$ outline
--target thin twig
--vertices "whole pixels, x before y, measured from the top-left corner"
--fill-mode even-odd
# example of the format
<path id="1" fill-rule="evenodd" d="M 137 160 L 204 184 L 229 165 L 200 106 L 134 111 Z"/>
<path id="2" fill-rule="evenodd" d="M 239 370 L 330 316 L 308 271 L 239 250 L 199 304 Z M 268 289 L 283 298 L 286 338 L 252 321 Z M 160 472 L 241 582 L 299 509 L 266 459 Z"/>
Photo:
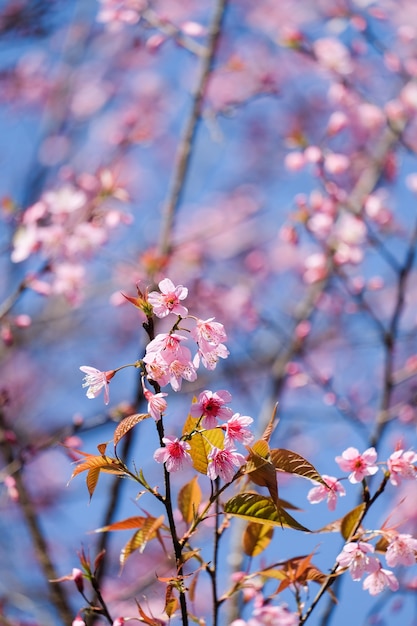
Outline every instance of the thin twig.
<path id="1" fill-rule="evenodd" d="M 15 471 L 13 475 L 19 498 L 18 502 L 30 533 L 34 548 L 37 560 L 48 584 L 50 598 L 53 605 L 59 614 L 63 624 L 70 624 L 74 617 L 63 586 L 55 582 L 51 582 L 59 577 L 51 558 L 48 544 L 44 536 L 35 507 L 33 505 L 21 471 Z M 15 462 L 15 457 L 12 445 L 10 444 L 6 435 L 7 427 L 3 412 L 0 410 L 0 446 L 3 452 L 6 462 L 10 466 L 14 466 Z"/>
<path id="2" fill-rule="evenodd" d="M 215 11 L 209 31 L 207 46 L 207 52 L 202 61 L 200 76 L 193 98 L 191 111 L 186 121 L 178 147 L 175 159 L 174 169 L 166 200 L 163 207 L 163 220 L 159 245 L 159 251 L 162 256 L 170 253 L 172 246 L 172 233 L 175 215 L 179 205 L 181 195 L 184 190 L 186 179 L 188 173 L 193 144 L 200 119 L 207 85 L 213 66 L 225 11 L 227 6 L 227 0 L 217 0 Z"/>

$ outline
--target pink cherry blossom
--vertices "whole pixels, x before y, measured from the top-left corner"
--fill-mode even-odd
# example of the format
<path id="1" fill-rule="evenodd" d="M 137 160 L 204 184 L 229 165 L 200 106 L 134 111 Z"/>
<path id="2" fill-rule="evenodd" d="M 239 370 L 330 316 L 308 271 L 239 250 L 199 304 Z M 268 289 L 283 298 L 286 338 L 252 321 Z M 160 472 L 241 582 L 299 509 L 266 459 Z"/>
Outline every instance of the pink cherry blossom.
<path id="1" fill-rule="evenodd" d="M 341 553 L 335 558 L 341 568 L 349 568 L 351 576 L 354 581 L 360 580 L 364 573 L 374 572 L 379 567 L 379 562 L 376 557 L 370 556 L 374 551 L 374 547 L 367 543 L 358 541 L 360 542 L 350 542 L 345 545 Z"/>
<path id="2" fill-rule="evenodd" d="M 362 481 L 367 476 L 373 475 L 378 471 L 378 467 L 375 463 L 377 457 L 377 453 L 374 447 L 369 448 L 360 455 L 357 449 L 353 447 L 348 447 L 342 454 L 342 456 L 337 456 L 335 459 L 342 471 L 351 472 L 348 478 L 351 483 L 354 484 Z"/>
<path id="3" fill-rule="evenodd" d="M 241 619 L 234 620 L 229 626 L 297 626 L 299 623 L 299 617 L 297 613 L 290 612 L 288 608 L 284 605 L 273 605 L 265 602 L 262 606 L 255 606 L 252 615 L 248 621 Z"/>
<path id="4" fill-rule="evenodd" d="M 210 349 L 208 346 L 215 347 L 227 340 L 227 336 L 223 324 L 214 321 L 215 318 L 208 318 L 207 320 L 197 319 L 196 322 L 196 327 L 191 331 L 191 335 L 199 345 L 201 349 Z"/>
<path id="5" fill-rule="evenodd" d="M 154 458 L 157 462 L 166 464 L 167 471 L 174 472 L 183 469 L 183 467 L 190 466 L 192 463 L 191 457 L 187 451 L 190 449 L 190 445 L 186 442 L 172 436 L 167 436 L 162 439 L 165 446 L 158 448 L 154 453 Z"/>
<path id="6" fill-rule="evenodd" d="M 84 621 L 79 614 L 72 622 L 72 626 L 86 626 L 85 622 Z"/>
<path id="7" fill-rule="evenodd" d="M 365 578 L 363 582 L 363 589 L 369 591 L 370 595 L 376 595 L 382 592 L 387 587 L 393 591 L 397 591 L 399 587 L 399 583 L 394 574 L 390 571 L 382 568 L 381 564 L 378 562 L 379 567 Z"/>
<path id="8" fill-rule="evenodd" d="M 181 345 L 182 341 L 186 340 L 186 337 L 173 333 L 171 334 L 158 334 L 147 346 L 145 355 L 143 359 L 146 365 L 147 374 L 149 379 L 156 381 L 162 387 L 170 383 L 174 391 L 178 391 L 181 387 L 182 378 L 189 381 L 193 381 L 198 377 L 191 359 L 191 353 L 189 349 Z"/>
<path id="9" fill-rule="evenodd" d="M 142 384 L 143 392 L 144 396 L 148 403 L 148 411 L 155 421 L 159 421 L 162 415 L 166 410 L 167 406 L 167 402 L 164 398 L 169 394 L 165 393 L 153 393 L 145 387 L 144 381 L 142 377 Z"/>
<path id="10" fill-rule="evenodd" d="M 226 482 L 230 482 L 238 469 L 245 464 L 246 460 L 242 454 L 236 452 L 235 448 L 227 447 L 222 450 L 214 446 L 208 454 L 208 465 L 207 474 L 210 479 L 214 480 L 219 476 Z"/>
<path id="11" fill-rule="evenodd" d="M 412 451 L 405 451 L 401 449 L 391 454 L 387 462 L 389 473 L 390 471 L 390 482 L 395 486 L 400 485 L 403 479 L 415 479 L 417 476 L 417 468 L 415 464 L 417 461 L 417 454 Z"/>
<path id="12" fill-rule="evenodd" d="M 214 317 L 206 320 L 196 319 L 196 326 L 190 333 L 198 345 L 198 351 L 193 360 L 193 365 L 198 368 L 201 360 L 203 366 L 210 370 L 215 369 L 219 358 L 227 358 L 229 352 L 226 347 L 222 342 L 226 340 L 227 336 L 224 327 L 221 323 L 214 321 Z"/>
<path id="13" fill-rule="evenodd" d="M 305 271 L 303 277 L 304 281 L 308 284 L 314 283 L 324 279 L 328 273 L 328 262 L 326 257 L 324 253 L 318 252 L 310 255 L 306 258 L 305 263 Z"/>
<path id="14" fill-rule="evenodd" d="M 327 499 L 327 504 L 330 511 L 334 511 L 337 503 L 337 496 L 345 496 L 346 492 L 344 488 L 338 480 L 334 477 L 323 474 L 322 477 L 326 483 L 327 486 L 321 484 L 311 489 L 308 494 L 307 497 L 310 503 L 315 504 Z"/>
<path id="15" fill-rule="evenodd" d="M 88 399 L 92 399 L 98 396 L 102 389 L 104 389 L 104 397 L 106 406 L 109 402 L 109 383 L 115 374 L 114 370 L 103 372 L 95 368 L 88 366 L 81 366 L 80 370 L 87 375 L 84 377 L 82 387 L 88 387 L 86 395 Z"/>
<path id="16" fill-rule="evenodd" d="M 247 416 L 243 416 L 236 412 L 222 427 L 226 431 L 224 442 L 226 447 L 233 444 L 235 442 L 239 442 L 245 445 L 249 445 L 254 441 L 254 436 L 248 427 L 253 422 L 253 418 Z"/>
<path id="17" fill-rule="evenodd" d="M 182 316 L 188 315 L 188 309 L 179 303 L 180 301 L 186 299 L 189 290 L 181 285 L 175 286 L 171 280 L 165 277 L 158 285 L 160 292 L 154 291 L 150 292 L 148 298 L 149 303 L 152 305 L 155 315 L 160 318 L 164 318 L 171 313 Z"/>
<path id="18" fill-rule="evenodd" d="M 195 418 L 203 418 L 202 422 L 202 426 L 207 429 L 215 428 L 217 425 L 217 419 L 227 420 L 232 414 L 232 409 L 223 405 L 230 402 L 232 398 L 231 394 L 225 390 L 221 390 L 214 392 L 205 389 L 199 396 L 197 402 L 192 404 L 190 411 L 190 414 Z"/>
<path id="19" fill-rule="evenodd" d="M 353 67 L 348 48 L 341 42 L 337 39 L 332 37 L 319 38 L 314 42 L 313 47 L 314 52 L 319 63 L 326 69 L 337 72 L 343 75 L 351 74 Z"/>
<path id="20" fill-rule="evenodd" d="M 387 564 L 391 567 L 394 567 L 398 565 L 403 565 L 408 566 L 416 564 L 417 546 L 417 539 L 408 534 L 395 534 L 389 541 L 385 556 Z"/>
<path id="21" fill-rule="evenodd" d="M 177 392 L 181 389 L 182 383 L 182 379 L 192 382 L 196 380 L 197 376 L 194 365 L 188 361 L 182 361 L 178 359 L 175 359 L 168 364 L 169 381 L 173 390 Z"/>
<path id="22" fill-rule="evenodd" d="M 194 367 L 198 367 L 201 361 L 206 369 L 210 370 L 214 370 L 217 365 L 219 358 L 225 359 L 229 354 L 229 352 L 224 344 L 219 344 L 211 350 L 204 350 L 200 348 L 199 349 L 193 360 Z"/>

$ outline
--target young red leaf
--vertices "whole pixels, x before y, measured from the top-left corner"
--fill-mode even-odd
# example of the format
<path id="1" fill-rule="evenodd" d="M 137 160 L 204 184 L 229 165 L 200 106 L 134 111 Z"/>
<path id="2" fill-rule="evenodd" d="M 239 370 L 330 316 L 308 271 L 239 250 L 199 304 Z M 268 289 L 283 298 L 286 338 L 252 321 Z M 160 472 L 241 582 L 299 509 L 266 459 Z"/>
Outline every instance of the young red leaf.
<path id="1" fill-rule="evenodd" d="M 95 490 L 100 474 L 100 468 L 94 468 L 90 470 L 89 470 L 87 474 L 86 482 L 91 501 L 91 499 Z"/>
<path id="2" fill-rule="evenodd" d="M 184 485 L 180 490 L 178 496 L 178 507 L 184 520 L 189 525 L 193 520 L 201 501 L 202 493 L 198 483 L 198 477 L 194 476 L 192 480 Z"/>
<path id="3" fill-rule="evenodd" d="M 145 419 L 149 418 L 151 416 L 148 414 L 132 414 L 121 421 L 117 426 L 115 430 L 113 439 L 115 448 L 119 442 L 132 428 Z"/>
<path id="4" fill-rule="evenodd" d="M 170 619 L 177 609 L 179 604 L 177 599 L 174 594 L 173 587 L 172 585 L 167 585 L 165 600 L 165 606 L 164 610 Z"/>
<path id="5" fill-rule="evenodd" d="M 156 537 L 158 529 L 160 528 L 164 520 L 164 516 L 160 516 L 159 518 L 148 517 L 143 525 L 131 538 L 125 545 L 122 550 L 120 556 L 120 564 L 123 566 L 128 557 L 135 551 L 139 549 L 142 553 L 148 542 Z"/>
<path id="6" fill-rule="evenodd" d="M 105 455 L 107 446 L 107 443 L 99 443 L 97 447 L 98 451 L 101 455 Z"/>
<path id="7" fill-rule="evenodd" d="M 106 472 L 122 475 L 124 474 L 124 468 L 120 461 L 116 459 L 103 455 L 99 456 L 89 455 L 86 461 L 79 463 L 75 468 L 71 476 L 71 480 L 76 476 L 86 470 L 99 469 Z"/>
<path id="8" fill-rule="evenodd" d="M 130 517 L 118 522 L 115 522 L 109 525 L 97 529 L 93 532 L 104 532 L 120 530 L 129 530 L 137 528 L 142 528 L 149 519 L 155 519 L 148 516 L 133 516 L 135 517 Z"/>

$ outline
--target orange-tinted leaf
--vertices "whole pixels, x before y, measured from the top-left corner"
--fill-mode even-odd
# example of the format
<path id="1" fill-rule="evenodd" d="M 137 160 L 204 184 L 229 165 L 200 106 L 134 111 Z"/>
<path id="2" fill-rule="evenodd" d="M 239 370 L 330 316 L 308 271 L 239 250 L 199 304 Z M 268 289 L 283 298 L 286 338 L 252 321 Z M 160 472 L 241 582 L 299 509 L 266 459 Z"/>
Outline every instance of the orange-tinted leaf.
<path id="1" fill-rule="evenodd" d="M 148 414 L 132 414 L 121 421 L 117 426 L 115 430 L 113 439 L 115 448 L 119 442 L 132 428 L 145 419 L 151 416 Z"/>
<path id="2" fill-rule="evenodd" d="M 257 485 L 267 487 L 271 497 L 277 508 L 279 508 L 278 488 L 276 471 L 274 465 L 267 459 L 256 452 L 260 450 L 263 455 L 269 455 L 269 448 L 267 443 L 263 441 L 257 441 L 253 448 L 249 448 L 250 451 L 244 471 L 248 475 L 249 479 Z"/>
<path id="3" fill-rule="evenodd" d="M 170 619 L 173 614 L 174 614 L 178 607 L 178 601 L 174 593 L 172 585 L 167 585 L 165 600 L 165 606 L 164 610 L 167 615 Z"/>
<path id="4" fill-rule="evenodd" d="M 86 482 L 91 501 L 91 499 L 95 490 L 100 474 L 100 468 L 94 468 L 90 470 L 89 470 L 87 474 Z"/>
<path id="5" fill-rule="evenodd" d="M 107 446 L 107 443 L 100 443 L 102 444 L 98 444 L 97 448 L 99 453 L 102 455 L 105 455 L 106 450 Z"/>
<path id="6" fill-rule="evenodd" d="M 381 536 L 377 542 L 375 546 L 375 550 L 379 552 L 385 553 L 389 544 L 388 540 L 383 536 Z"/>
<path id="7" fill-rule="evenodd" d="M 293 518 L 282 508 L 275 505 L 271 498 L 265 497 L 255 493 L 242 493 L 231 498 L 224 506 L 224 510 L 228 514 L 243 518 L 249 521 L 260 523 L 265 523 L 271 526 L 284 526 L 303 531 L 310 532 L 307 528 L 302 525 Z"/>
<path id="8" fill-rule="evenodd" d="M 149 540 L 155 538 L 157 531 L 163 523 L 164 517 L 163 515 L 158 518 L 148 517 L 141 529 L 137 531 L 125 545 L 120 554 L 120 562 L 122 566 L 129 556 L 138 549 L 143 552 Z"/>
<path id="9" fill-rule="evenodd" d="M 191 582 L 188 587 L 188 595 L 190 599 L 191 603 L 195 601 L 195 597 L 197 585 L 199 574 L 199 569 L 192 578 Z"/>
<path id="10" fill-rule="evenodd" d="M 366 507 L 366 503 L 361 503 L 344 516 L 341 522 L 341 527 L 340 531 L 344 539 L 347 541 L 355 534 L 358 529 L 361 520 Z"/>
<path id="11" fill-rule="evenodd" d="M 272 449 L 270 453 L 271 455 L 271 461 L 276 469 L 284 472 L 301 476 L 310 480 L 313 480 L 322 484 L 327 485 L 323 479 L 312 464 L 298 454 L 292 451 L 283 449 Z"/>
<path id="12" fill-rule="evenodd" d="M 116 459 L 103 455 L 99 456 L 89 455 L 86 461 L 78 464 L 75 468 L 72 474 L 71 479 L 84 471 L 94 469 L 99 469 L 108 472 L 118 474 L 123 474 L 124 470 L 123 465 Z"/>
<path id="13" fill-rule="evenodd" d="M 201 502 L 202 494 L 200 487 L 198 484 L 198 477 L 194 476 L 192 480 L 183 486 L 180 490 L 178 496 L 178 507 L 185 522 L 189 525 L 193 520 L 195 515 Z"/>
<path id="14" fill-rule="evenodd" d="M 253 522 L 249 522 L 244 532 L 242 540 L 243 550 L 247 556 L 254 557 L 262 553 L 269 544 L 273 536 L 274 528 L 266 524 L 262 524 Z"/>
<path id="15" fill-rule="evenodd" d="M 149 625 L 150 626 L 160 626 L 161 622 L 160 620 L 147 615 L 143 610 L 138 602 L 136 601 L 140 617 L 143 618 L 140 620 Z"/>
<path id="16" fill-rule="evenodd" d="M 278 403 L 276 403 L 274 407 L 273 413 L 269 423 L 268 424 L 261 438 L 267 442 L 269 442 L 272 433 L 274 429 L 278 422 L 276 418 Z"/>
<path id="17" fill-rule="evenodd" d="M 120 530 L 129 530 L 137 528 L 143 528 L 144 524 L 151 518 L 144 516 L 134 516 L 118 522 L 113 523 L 109 525 L 97 529 L 93 532 L 104 532 Z"/>

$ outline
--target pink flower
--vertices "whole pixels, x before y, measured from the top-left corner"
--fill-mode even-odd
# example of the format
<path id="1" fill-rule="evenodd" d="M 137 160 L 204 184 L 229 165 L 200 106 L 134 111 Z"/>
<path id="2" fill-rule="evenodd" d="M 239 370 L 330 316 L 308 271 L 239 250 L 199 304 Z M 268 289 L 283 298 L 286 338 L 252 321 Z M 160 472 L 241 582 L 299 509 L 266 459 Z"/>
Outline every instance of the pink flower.
<path id="1" fill-rule="evenodd" d="M 219 476 L 226 482 L 230 482 L 235 474 L 238 468 L 245 464 L 246 461 L 243 455 L 236 452 L 234 448 L 228 447 L 222 450 L 214 446 L 208 454 L 208 460 L 209 462 L 207 472 L 208 477 L 212 480 L 214 480 Z"/>
<path id="2" fill-rule="evenodd" d="M 402 479 L 412 479 L 417 477 L 417 467 L 414 465 L 417 461 L 417 454 L 412 451 L 404 451 L 401 449 L 394 452 L 390 456 L 387 463 L 390 474 L 390 482 L 395 486 L 400 486 Z"/>
<path id="3" fill-rule="evenodd" d="M 82 387 L 88 387 L 87 394 L 86 392 L 87 398 L 92 399 L 98 396 L 102 389 L 104 388 L 104 397 L 106 406 L 109 402 L 109 383 L 115 374 L 114 370 L 103 372 L 95 368 L 88 366 L 81 366 L 80 370 L 86 374 Z"/>
<path id="4" fill-rule="evenodd" d="M 334 511 L 337 503 L 337 496 L 340 495 L 341 497 L 346 495 L 345 489 L 335 477 L 322 474 L 322 477 L 326 483 L 327 486 L 321 484 L 311 489 L 308 494 L 307 497 L 310 503 L 315 504 L 327 499 L 328 507 L 330 511 Z"/>
<path id="5" fill-rule="evenodd" d="M 353 484 L 360 482 L 367 476 L 373 475 L 378 471 L 378 467 L 375 463 L 377 456 L 375 448 L 371 447 L 366 450 L 360 455 L 357 449 L 349 446 L 342 454 L 342 456 L 337 456 L 335 459 L 342 471 L 351 472 L 348 478 L 349 481 Z"/>
<path id="6" fill-rule="evenodd" d="M 164 398 L 169 394 L 165 393 L 153 393 L 145 387 L 144 381 L 142 377 L 142 386 L 145 399 L 148 401 L 148 410 L 149 414 L 153 417 L 155 421 L 159 421 L 161 419 L 161 415 L 166 411 L 167 406 L 167 402 Z"/>
<path id="7" fill-rule="evenodd" d="M 147 345 L 146 352 L 143 360 L 146 364 L 146 369 L 148 374 L 148 378 L 157 382 L 162 386 L 170 383 L 174 391 L 178 391 L 181 387 L 181 378 L 191 381 L 195 380 L 197 376 L 194 365 L 191 361 L 191 353 L 189 349 L 181 345 L 182 341 L 187 339 L 181 335 L 173 333 L 171 334 L 159 334 Z"/>
<path id="8" fill-rule="evenodd" d="M 378 562 L 379 567 L 374 571 L 368 575 L 365 579 L 363 583 L 363 589 L 369 591 L 370 595 L 376 595 L 382 592 L 386 588 L 384 587 L 388 587 L 393 591 L 397 591 L 399 587 L 399 583 L 397 579 L 394 574 L 390 571 L 382 568 L 381 564 Z"/>
<path id="9" fill-rule="evenodd" d="M 341 568 L 349 568 L 351 576 L 354 581 L 360 580 L 364 573 L 374 572 L 379 565 L 378 559 L 368 555 L 374 552 L 374 547 L 368 543 L 362 542 L 348 542 L 344 547 L 341 553 L 335 558 Z"/>
<path id="10" fill-rule="evenodd" d="M 79 614 L 73 621 L 72 624 L 72 626 L 86 626 L 85 622 L 84 621 Z"/>
<path id="11" fill-rule="evenodd" d="M 398 565 L 410 566 L 416 563 L 417 543 L 417 539 L 408 534 L 396 534 L 391 539 L 386 551 L 386 562 L 391 567 Z"/>
<path id="12" fill-rule="evenodd" d="M 227 340 L 227 336 L 224 327 L 221 323 L 213 321 L 216 318 L 210 318 L 206 320 L 197 319 L 195 329 L 191 330 L 191 335 L 199 345 L 209 344 L 211 347 L 216 346 Z"/>
<path id="13" fill-rule="evenodd" d="M 193 362 L 196 368 L 199 366 L 200 360 L 207 369 L 211 370 L 215 369 L 219 358 L 227 358 L 229 352 L 226 347 L 222 342 L 226 340 L 227 336 L 224 327 L 221 323 L 213 321 L 214 317 L 206 320 L 196 319 L 196 326 L 190 333 L 198 345 L 198 352 L 195 356 Z"/>
<path id="14" fill-rule="evenodd" d="M 153 311 L 157 317 L 162 318 L 172 313 L 177 315 L 184 316 L 188 315 L 188 309 L 179 303 L 180 301 L 186 299 L 189 290 L 181 285 L 175 286 L 170 279 L 166 278 L 159 282 L 160 293 L 156 291 L 149 292 L 148 301 L 153 307 Z"/>
<path id="15" fill-rule="evenodd" d="M 190 382 L 196 380 L 197 376 L 194 366 L 191 362 L 187 361 L 182 361 L 177 359 L 169 363 L 168 367 L 169 377 L 170 375 L 169 381 L 173 390 L 178 392 L 181 388 L 182 378 Z"/>
<path id="16" fill-rule="evenodd" d="M 225 435 L 224 443 L 226 447 L 233 444 L 235 442 L 240 442 L 244 445 L 249 445 L 254 441 L 254 436 L 248 427 L 254 420 L 248 416 L 243 416 L 236 412 L 222 427 L 226 432 Z"/>
<path id="17" fill-rule="evenodd" d="M 187 442 L 179 440 L 180 439 L 171 436 L 167 436 L 162 439 L 165 446 L 157 449 L 154 453 L 154 458 L 157 462 L 166 464 L 167 471 L 172 472 L 180 470 L 185 466 L 188 466 L 192 464 L 192 460 L 187 450 L 189 450 L 190 446 Z"/>
<path id="18" fill-rule="evenodd" d="M 219 344 L 211 350 L 206 350 L 199 348 L 199 349 L 193 360 L 194 367 L 199 367 L 200 359 L 204 367 L 209 370 L 214 370 L 218 362 L 219 358 L 227 358 L 229 352 L 224 344 Z"/>
<path id="19" fill-rule="evenodd" d="M 194 418 L 203 418 L 202 424 L 204 428 L 209 429 L 217 427 L 217 419 L 228 419 L 232 414 L 232 409 L 223 405 L 230 402 L 232 398 L 231 394 L 227 390 L 222 390 L 215 392 L 209 390 L 205 390 L 198 396 L 198 401 L 191 406 L 190 413 Z"/>
<path id="20" fill-rule="evenodd" d="M 122 617 L 117 617 L 113 622 L 112 626 L 124 626 L 125 622 L 125 619 Z"/>

